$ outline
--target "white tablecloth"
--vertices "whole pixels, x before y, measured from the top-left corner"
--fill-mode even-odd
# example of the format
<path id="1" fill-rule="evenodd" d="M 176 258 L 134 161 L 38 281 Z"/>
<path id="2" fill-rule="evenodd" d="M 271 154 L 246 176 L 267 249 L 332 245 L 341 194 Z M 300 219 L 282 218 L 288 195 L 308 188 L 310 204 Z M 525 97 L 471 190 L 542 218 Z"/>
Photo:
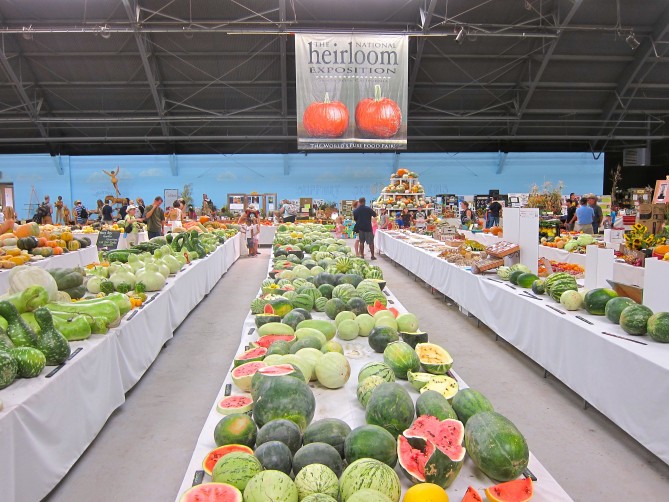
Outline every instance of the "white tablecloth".
<path id="1" fill-rule="evenodd" d="M 96 246 L 89 246 L 89 247 L 57 256 L 52 256 L 36 262 L 29 262 L 28 266 L 36 266 L 44 269 L 63 268 L 83 267 L 87 265 L 98 261 L 98 252 Z M 0 295 L 6 293 L 9 289 L 8 277 L 10 269 L 0 269 Z"/>
<path id="2" fill-rule="evenodd" d="M 118 242 L 117 249 L 127 249 L 128 245 L 127 238 L 121 233 L 120 237 Z M 148 241 L 148 232 L 144 231 L 138 233 L 138 238 L 137 243 L 140 243 Z"/>
<path id="3" fill-rule="evenodd" d="M 102 428 L 111 413 L 125 402 L 125 394 L 141 377 L 156 358 L 165 342 L 173 336 L 173 332 L 191 311 L 186 306 L 198 303 L 212 288 L 239 255 L 239 237 L 235 236 L 205 259 L 197 261 L 169 279 L 166 286 L 156 297 L 135 313 L 128 314 L 119 326 L 105 335 L 94 335 L 87 340 L 71 343 L 73 352 L 78 346 L 84 349 L 49 380 L 44 376 L 54 368 L 48 366 L 38 378 L 19 380 L 0 392 L 4 407 L 0 414 L 0 445 L 2 501 L 38 501 L 48 494 L 65 475 Z M 175 310 L 175 305 L 184 307 Z"/>
<path id="4" fill-rule="evenodd" d="M 276 232 L 277 226 L 260 225 L 259 244 L 261 246 L 268 246 L 272 245 Z"/>
<path id="5" fill-rule="evenodd" d="M 345 421 L 353 428 L 366 424 L 364 410 L 356 399 L 357 375 L 363 365 L 371 361 L 382 361 L 382 354 L 376 353 L 370 348 L 366 338 L 361 337 L 347 343 L 340 340 L 351 366 L 351 377 L 343 388 L 335 390 L 326 389 L 316 383 L 311 385 L 316 401 L 316 409 L 314 421 L 325 418 L 338 418 Z M 209 451 L 216 447 L 213 437 L 214 428 L 223 416 L 216 411 L 216 404 L 224 397 L 226 384 L 232 385 L 232 394 L 243 394 L 233 385 L 229 372 L 207 418 L 196 445 L 190 462 L 177 495 L 176 500 L 191 486 L 195 472 L 202 469 L 202 462 Z M 530 455 L 529 468 L 539 481 L 534 485 L 535 493 L 533 500 L 551 502 L 572 500 L 567 494 L 534 456 Z M 475 486 L 481 494 L 484 488 L 494 484 L 474 466 L 471 460 L 467 459 L 458 477 L 447 491 L 452 500 L 460 500 L 469 485 Z M 255 331 L 254 316 L 249 313 L 242 328 L 238 353 L 242 352 L 249 343 L 257 338 Z M 386 288 L 389 295 L 389 300 L 401 313 L 406 311 L 390 291 Z M 398 467 L 396 469 L 405 490 L 411 485 Z M 407 388 L 414 399 L 418 396 L 416 392 L 407 382 L 398 382 Z M 324 314 L 312 313 L 313 318 L 327 319 Z M 465 383 L 456 375 L 461 386 L 466 387 Z M 205 482 L 212 480 L 205 474 Z"/>
<path id="6" fill-rule="evenodd" d="M 495 275 L 478 276 L 436 257 L 436 253 L 430 253 L 393 238 L 385 232 L 377 232 L 376 237 L 379 248 L 389 257 L 457 303 L 488 326 L 495 332 L 550 372 L 666 463 L 669 463 L 669 409 L 666 405 L 669 400 L 669 344 L 660 344 L 646 337 L 633 337 L 626 335 L 620 327 L 599 316 L 590 316 L 583 311 L 560 314 L 546 306 L 560 306 L 546 296 L 540 301 L 519 295 L 521 288 L 513 290 L 503 284 L 487 280 Z M 646 343 L 644 345 L 604 335 L 603 331 Z M 577 314 L 593 323 L 589 325 L 578 319 Z"/>

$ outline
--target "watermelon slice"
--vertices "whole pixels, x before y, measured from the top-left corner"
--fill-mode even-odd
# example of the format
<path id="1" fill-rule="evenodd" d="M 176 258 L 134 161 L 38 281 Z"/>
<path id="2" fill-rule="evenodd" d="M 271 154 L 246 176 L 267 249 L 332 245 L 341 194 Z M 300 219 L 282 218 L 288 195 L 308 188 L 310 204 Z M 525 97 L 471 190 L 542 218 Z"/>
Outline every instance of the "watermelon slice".
<path id="1" fill-rule="evenodd" d="M 245 363 L 233 369 L 231 376 L 234 384 L 241 390 L 245 392 L 250 392 L 251 388 L 251 380 L 254 374 L 261 368 L 267 366 L 261 361 L 255 361 L 251 362 Z"/>
<path id="2" fill-rule="evenodd" d="M 275 310 L 269 303 L 265 305 L 263 313 L 266 314 L 275 314 Z"/>
<path id="3" fill-rule="evenodd" d="M 236 395 L 224 397 L 217 405 L 217 411 L 224 415 L 228 415 L 238 413 L 245 413 L 251 410 L 253 406 L 253 399 L 249 396 L 243 396 Z"/>
<path id="4" fill-rule="evenodd" d="M 255 347 L 263 347 L 267 349 L 273 343 L 277 341 L 286 341 L 291 343 L 297 339 L 294 335 L 266 335 L 251 343 Z"/>
<path id="5" fill-rule="evenodd" d="M 242 493 L 235 487 L 231 485 L 223 483 L 204 483 L 191 488 L 184 493 L 180 498 L 180 502 L 243 502 Z"/>
<path id="6" fill-rule="evenodd" d="M 211 475 L 214 467 L 219 459 L 229 453 L 235 452 L 239 452 L 252 454 L 253 450 L 248 446 L 237 444 L 231 444 L 218 447 L 209 452 L 203 461 L 202 465 L 203 469 L 207 474 Z"/>
<path id="7" fill-rule="evenodd" d="M 256 347 L 250 349 L 235 357 L 233 363 L 234 367 L 237 367 L 247 362 L 260 361 L 264 358 L 267 352 L 267 348 L 263 347 Z"/>
<path id="8" fill-rule="evenodd" d="M 381 303 L 378 299 L 373 305 L 369 305 L 367 308 L 369 315 L 374 316 L 377 312 L 381 311 L 386 310 L 390 311 L 396 319 L 399 315 L 399 311 L 393 307 L 388 308 Z"/>
<path id="9" fill-rule="evenodd" d="M 485 494 L 489 502 L 528 502 L 533 496 L 533 484 L 531 478 L 523 478 L 502 483 L 485 489 Z"/>
<path id="10" fill-rule="evenodd" d="M 471 486 L 469 486 L 461 502 L 483 502 L 483 500 L 479 493 L 478 493 L 476 489 Z"/>

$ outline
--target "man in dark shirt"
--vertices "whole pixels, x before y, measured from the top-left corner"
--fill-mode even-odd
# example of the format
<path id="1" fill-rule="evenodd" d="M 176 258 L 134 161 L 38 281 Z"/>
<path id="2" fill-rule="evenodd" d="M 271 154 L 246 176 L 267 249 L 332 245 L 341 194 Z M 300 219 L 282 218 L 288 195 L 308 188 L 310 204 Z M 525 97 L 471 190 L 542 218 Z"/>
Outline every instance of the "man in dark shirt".
<path id="1" fill-rule="evenodd" d="M 499 222 L 500 214 L 502 210 L 502 205 L 498 201 L 498 197 L 493 195 L 492 200 L 488 208 L 489 212 L 489 228 L 495 226 L 499 226 Z"/>
<path id="2" fill-rule="evenodd" d="M 376 211 L 365 205 L 366 200 L 363 196 L 359 200 L 359 205 L 353 212 L 353 217 L 356 222 L 359 238 L 359 248 L 360 256 L 364 258 L 364 245 L 366 242 L 369 246 L 371 255 L 371 260 L 376 260 L 374 248 L 374 237 L 372 227 L 372 218 L 377 216 Z"/>
<path id="3" fill-rule="evenodd" d="M 571 193 L 568 201 L 567 202 L 567 209 L 566 222 L 567 230 L 572 231 L 574 227 L 573 223 L 571 223 L 576 213 L 576 209 L 578 208 L 578 199 L 575 193 Z"/>
<path id="4" fill-rule="evenodd" d="M 109 201 L 110 200 L 105 200 L 105 202 L 101 210 L 101 218 L 103 223 L 111 224 L 113 222 L 113 218 L 112 213 L 113 213 L 113 209 Z"/>

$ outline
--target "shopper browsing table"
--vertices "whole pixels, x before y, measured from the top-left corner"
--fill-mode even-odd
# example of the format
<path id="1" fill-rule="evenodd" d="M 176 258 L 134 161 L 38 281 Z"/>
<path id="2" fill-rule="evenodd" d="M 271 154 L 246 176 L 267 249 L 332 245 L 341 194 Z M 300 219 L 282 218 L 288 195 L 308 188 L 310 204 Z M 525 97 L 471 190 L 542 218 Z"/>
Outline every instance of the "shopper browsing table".
<path id="1" fill-rule="evenodd" d="M 163 225 L 165 221 L 165 217 L 163 209 L 160 207 L 163 201 L 161 197 L 157 195 L 152 205 L 145 213 L 145 218 L 147 225 L 148 239 L 163 235 Z"/>
<path id="2" fill-rule="evenodd" d="M 140 220 L 136 217 L 137 211 L 137 206 L 130 204 L 127 208 L 127 213 L 124 219 L 126 223 L 124 233 L 127 241 L 128 247 L 137 245 L 138 241 L 139 227 L 137 224 Z"/>
<path id="3" fill-rule="evenodd" d="M 588 205 L 588 199 L 582 197 L 580 201 L 580 206 L 576 210 L 575 215 L 571 223 L 575 223 L 574 227 L 576 231 L 579 231 L 588 234 L 593 234 L 593 230 L 594 212 L 593 208 Z"/>
<path id="4" fill-rule="evenodd" d="M 109 199 L 106 199 L 101 209 L 101 219 L 103 224 L 113 224 L 113 219 L 112 212 L 113 214 L 113 209 L 110 203 Z"/>
<path id="5" fill-rule="evenodd" d="M 378 215 L 369 207 L 365 205 L 366 200 L 363 196 L 359 200 L 359 205 L 353 212 L 353 216 L 356 223 L 359 235 L 359 249 L 360 257 L 364 257 L 364 246 L 366 242 L 369 246 L 371 256 L 371 260 L 376 260 L 374 248 L 374 238 L 372 224 L 372 219 Z"/>
<path id="6" fill-rule="evenodd" d="M 593 227 L 593 231 L 596 235 L 598 233 L 603 221 L 603 212 L 601 208 L 597 203 L 597 197 L 593 194 L 588 194 L 588 205 L 592 208 L 594 212 Z"/>
<path id="7" fill-rule="evenodd" d="M 488 206 L 489 216 L 487 223 L 487 228 L 490 228 L 494 226 L 499 226 L 500 214 L 502 210 L 502 205 L 498 201 L 498 197 L 493 195 L 491 204 Z"/>
<path id="8" fill-rule="evenodd" d="M 572 231 L 574 229 L 572 221 L 574 220 L 575 214 L 578 207 L 578 198 L 575 193 L 571 193 L 567 202 L 566 226 L 568 231 Z"/>

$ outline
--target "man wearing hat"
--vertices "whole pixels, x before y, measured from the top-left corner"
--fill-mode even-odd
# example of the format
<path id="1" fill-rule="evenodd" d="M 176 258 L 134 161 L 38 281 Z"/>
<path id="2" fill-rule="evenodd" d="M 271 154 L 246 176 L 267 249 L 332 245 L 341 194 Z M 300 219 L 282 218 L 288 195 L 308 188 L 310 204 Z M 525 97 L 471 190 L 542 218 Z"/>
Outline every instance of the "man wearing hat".
<path id="1" fill-rule="evenodd" d="M 137 211 L 137 206 L 130 204 L 126 210 L 126 215 L 124 221 L 126 222 L 125 227 L 124 236 L 126 240 L 128 247 L 132 246 L 137 245 L 138 241 L 139 226 L 136 224 L 141 220 L 136 217 Z"/>
<path id="2" fill-rule="evenodd" d="M 593 225 L 593 230 L 594 234 L 597 234 L 601 225 L 603 221 L 603 212 L 601 208 L 597 203 L 597 196 L 591 193 L 587 197 L 588 201 L 588 205 L 592 208 L 594 212 Z"/>
<path id="3" fill-rule="evenodd" d="M 80 225 L 86 225 L 88 218 L 88 212 L 80 200 L 75 200 L 74 204 L 75 204 L 74 212 L 75 212 L 76 223 Z"/>

